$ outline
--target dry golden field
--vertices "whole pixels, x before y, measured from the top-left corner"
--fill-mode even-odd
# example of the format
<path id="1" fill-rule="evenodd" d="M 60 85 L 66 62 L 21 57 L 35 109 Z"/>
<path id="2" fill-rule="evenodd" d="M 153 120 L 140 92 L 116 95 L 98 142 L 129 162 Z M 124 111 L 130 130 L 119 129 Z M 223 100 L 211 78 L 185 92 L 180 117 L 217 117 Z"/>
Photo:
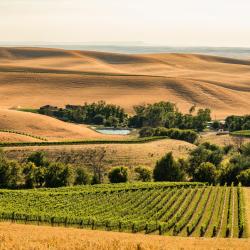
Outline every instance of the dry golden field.
<path id="1" fill-rule="evenodd" d="M 72 140 L 81 139 L 81 140 L 88 139 L 124 139 L 124 136 L 115 135 L 104 135 L 93 130 L 84 125 L 80 125 L 69 123 L 64 122 L 54 118 L 48 116 L 37 114 L 12 110 L 0 109 L 0 129 L 5 129 L 22 132 L 37 136 L 40 136 L 50 141 Z M 22 139 L 18 137 L 18 138 L 8 135 L 10 136 L 8 141 L 19 141 Z M 4 141 L 3 137 L 6 137 L 6 134 L 0 134 L 0 141 Z M 28 137 L 26 141 L 31 141 Z"/>
<path id="2" fill-rule="evenodd" d="M 172 237 L 151 235 L 135 234 L 122 233 L 114 232 L 96 231 L 68 228 L 60 228 L 43 226 L 23 225 L 7 223 L 0 223 L 0 250 L 22 250 L 26 249 L 33 250 L 43 250 L 47 249 L 52 250 L 154 250 L 199 249 L 210 250 L 208 249 L 224 250 L 232 249 L 239 250 L 246 250 L 250 249 L 250 239 L 203 238 L 185 237 Z"/>
<path id="3" fill-rule="evenodd" d="M 250 239 L 250 188 L 244 188 L 245 204 L 246 213 L 246 217 L 248 224 L 248 236 Z"/>
<path id="4" fill-rule="evenodd" d="M 0 131 L 0 142 L 31 142 L 42 141 L 40 140 L 29 136 L 17 134 L 13 133 L 3 132 Z"/>
<path id="5" fill-rule="evenodd" d="M 182 111 L 187 111 L 189 107 L 195 103 L 199 107 L 210 107 L 213 111 L 213 118 L 220 118 L 230 114 L 247 114 L 250 103 L 250 89 L 249 85 L 250 75 L 250 61 L 209 56 L 186 54 L 164 54 L 132 55 L 82 51 L 71 51 L 56 49 L 26 48 L 0 48 L 0 91 L 1 107 L 8 108 L 20 106 L 29 108 L 49 104 L 61 106 L 67 104 L 80 104 L 86 101 L 90 102 L 103 99 L 108 102 L 118 104 L 125 108 L 128 112 L 132 112 L 132 107 L 136 104 L 153 102 L 164 100 L 175 102 Z"/>
<path id="6" fill-rule="evenodd" d="M 228 135 L 216 135 L 216 133 L 214 132 L 209 132 L 201 135 L 199 142 L 201 143 L 206 142 L 208 142 L 222 146 L 228 145 L 230 144 L 236 144 L 238 139 L 235 140 L 235 137 Z M 241 138 L 241 143 L 245 143 L 250 142 L 250 138 L 244 137 L 246 138 Z"/>
<path id="7" fill-rule="evenodd" d="M 212 109 L 212 118 L 223 118 L 228 115 L 235 114 L 245 114 L 249 112 L 250 98 L 250 61 L 209 56 L 186 54 L 161 54 L 133 55 L 84 51 L 70 51 L 58 49 L 26 48 L 0 48 L 0 129 L 7 129 L 19 131 L 43 137 L 49 140 L 98 139 L 123 138 L 123 136 L 113 136 L 101 135 L 83 125 L 69 124 L 49 117 L 12 110 L 9 108 L 37 108 L 46 104 L 62 106 L 69 104 L 81 104 L 101 100 L 120 105 L 128 112 L 132 114 L 134 105 L 149 103 L 165 100 L 175 102 L 181 110 L 185 112 L 195 103 L 198 107 L 208 107 Z M 0 134 L 0 140 L 15 141 L 24 141 L 21 137 Z M 218 142 L 223 144 L 225 140 L 221 137 Z"/>
<path id="8" fill-rule="evenodd" d="M 104 160 L 105 164 L 110 167 L 113 166 L 122 166 L 135 167 L 139 165 L 153 167 L 158 159 L 159 159 L 165 154 L 170 151 L 172 151 L 175 157 L 184 158 L 188 155 L 189 150 L 195 148 L 195 145 L 182 141 L 175 140 L 169 139 L 166 139 L 140 144 L 114 144 L 92 145 L 80 145 L 58 146 L 51 146 L 29 147 L 20 147 L 6 148 L 5 150 L 7 154 L 10 158 L 16 159 L 20 159 L 34 151 L 45 151 L 49 159 L 61 161 L 74 164 L 87 164 L 88 158 L 85 158 L 85 153 L 87 150 L 102 147 L 104 147 L 106 151 L 106 156 Z"/>

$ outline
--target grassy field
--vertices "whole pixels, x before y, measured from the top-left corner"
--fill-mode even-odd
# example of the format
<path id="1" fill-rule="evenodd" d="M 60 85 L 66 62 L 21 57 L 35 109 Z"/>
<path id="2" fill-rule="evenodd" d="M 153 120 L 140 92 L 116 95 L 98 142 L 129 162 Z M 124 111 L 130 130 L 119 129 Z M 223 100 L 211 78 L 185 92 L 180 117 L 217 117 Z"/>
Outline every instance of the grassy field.
<path id="1" fill-rule="evenodd" d="M 249 249 L 250 239 L 199 238 L 189 237 L 173 237 L 152 235 L 134 234 L 114 232 L 109 232 L 94 230 L 88 230 L 69 228 L 52 227 L 44 226 L 24 225 L 9 223 L 0 223 L 0 250 L 8 250 L 12 249 L 19 250 L 27 249 L 32 250 L 92 250 L 96 249 L 101 250 L 167 250 L 189 249 L 224 250 L 245 250 Z"/>
<path id="2" fill-rule="evenodd" d="M 202 133 L 200 138 L 199 141 L 200 143 L 207 142 L 208 142 L 219 145 L 219 146 L 223 146 L 231 144 L 235 145 L 233 144 L 237 143 L 235 141 L 235 139 L 238 139 L 234 136 L 228 135 L 216 135 L 216 132 L 208 132 L 206 133 Z M 249 142 L 250 142 L 250 138 L 244 137 L 246 138 L 242 138 L 242 142 L 246 143 Z"/>
<path id="3" fill-rule="evenodd" d="M 243 190 L 239 187 L 212 187 L 197 183 L 166 183 L 140 183 L 87 186 L 70 187 L 54 189 L 26 190 L 2 190 L 0 200 L 0 218 L 3 220 L 9 220 L 14 222 L 42 224 L 50 224 L 54 226 L 65 226 L 127 232 L 153 234 L 181 236 L 208 237 L 232 237 L 230 238 L 246 237 L 247 233 L 246 224 L 242 207 L 243 202 L 242 195 Z"/>
<path id="4" fill-rule="evenodd" d="M 38 139 L 30 136 L 18 134 L 16 133 L 4 132 L 0 130 L 0 143 L 5 142 L 3 143 L 19 142 L 17 143 L 28 142 L 35 142 L 42 141 Z"/>
<path id="5" fill-rule="evenodd" d="M 236 131 L 231 133 L 232 135 L 246 137 L 250 137 L 250 130 L 242 130 L 240 131 Z"/>
<path id="6" fill-rule="evenodd" d="M 188 154 L 189 150 L 194 149 L 196 146 L 187 142 L 169 139 L 163 139 L 141 144 L 113 144 L 91 145 L 71 145 L 32 147 L 13 147 L 4 149 L 8 157 L 12 159 L 19 159 L 20 161 L 28 155 L 35 151 L 44 151 L 49 159 L 55 161 L 61 161 L 66 163 L 70 163 L 76 165 L 84 165 L 88 166 L 90 158 L 86 157 L 86 152 L 102 147 L 106 152 L 104 160 L 105 166 L 109 167 L 122 165 L 127 166 L 133 168 L 140 165 L 147 166 L 152 168 L 159 159 L 168 152 L 172 151 L 175 157 L 186 158 Z"/>

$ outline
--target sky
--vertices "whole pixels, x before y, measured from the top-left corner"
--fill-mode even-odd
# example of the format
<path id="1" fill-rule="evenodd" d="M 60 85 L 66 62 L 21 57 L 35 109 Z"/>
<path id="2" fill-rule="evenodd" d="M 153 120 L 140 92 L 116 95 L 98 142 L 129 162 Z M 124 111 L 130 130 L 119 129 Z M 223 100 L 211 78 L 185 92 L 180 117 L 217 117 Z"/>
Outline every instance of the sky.
<path id="1" fill-rule="evenodd" d="M 250 47 L 250 0 L 67 0 L 0 0 L 0 42 L 13 42 L 17 44 L 26 41 L 34 42 L 75 43 L 132 43 L 138 41 L 152 45 L 181 46 L 205 46 Z"/>

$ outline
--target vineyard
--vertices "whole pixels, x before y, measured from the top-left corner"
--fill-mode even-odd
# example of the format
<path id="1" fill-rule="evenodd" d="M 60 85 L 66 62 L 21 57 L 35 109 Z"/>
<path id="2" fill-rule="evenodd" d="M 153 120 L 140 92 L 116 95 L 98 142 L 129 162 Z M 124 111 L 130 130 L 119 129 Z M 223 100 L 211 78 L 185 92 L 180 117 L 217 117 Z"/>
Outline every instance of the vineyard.
<path id="1" fill-rule="evenodd" d="M 119 231 L 126 232 L 181 236 L 212 237 L 246 237 L 246 227 L 244 207 L 243 192 L 241 186 L 236 187 L 232 186 L 207 186 L 201 183 L 155 183 L 107 184 L 89 186 L 81 186 L 52 189 L 24 190 L 0 190 L 0 219 L 15 222 L 34 224 L 50 224 L 54 226 L 76 227 L 81 228 L 101 229 L 111 231 Z"/>

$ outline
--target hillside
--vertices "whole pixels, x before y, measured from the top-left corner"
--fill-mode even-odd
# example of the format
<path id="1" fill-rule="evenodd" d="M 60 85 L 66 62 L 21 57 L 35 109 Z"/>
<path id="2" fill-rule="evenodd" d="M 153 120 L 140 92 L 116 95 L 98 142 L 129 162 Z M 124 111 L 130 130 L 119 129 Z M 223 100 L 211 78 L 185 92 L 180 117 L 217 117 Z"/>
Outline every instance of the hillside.
<path id="1" fill-rule="evenodd" d="M 91 139 L 106 139 L 117 138 L 115 139 L 123 138 L 123 136 L 102 135 L 89 128 L 84 125 L 80 125 L 68 123 L 58 120 L 54 118 L 38 114 L 16 111 L 14 110 L 0 109 L 0 129 L 7 129 L 15 131 L 24 132 L 31 134 L 31 135 L 40 136 L 52 141 L 54 140 Z M 13 134 L 7 136 L 7 133 L 0 133 L 0 141 L 30 141 L 30 138 L 25 139 L 19 135 L 14 136 Z M 7 137 L 7 140 L 2 139 Z"/>
<path id="2" fill-rule="evenodd" d="M 230 114 L 244 114 L 249 112 L 248 108 L 250 104 L 250 61 L 209 56 L 186 54 L 160 54 L 134 55 L 81 51 L 69 51 L 57 49 L 23 48 L 0 48 L 0 95 L 2 108 L 7 108 L 19 106 L 26 107 L 38 107 L 45 104 L 51 104 L 61 106 L 68 104 L 81 104 L 86 101 L 90 102 L 102 99 L 123 106 L 128 112 L 132 112 L 133 105 L 137 104 L 167 100 L 177 103 L 179 108 L 183 111 L 187 111 L 190 106 L 195 103 L 200 107 L 210 107 L 213 111 L 213 117 L 220 118 Z"/>
<path id="3" fill-rule="evenodd" d="M 59 161 L 76 165 L 80 165 L 89 166 L 89 160 L 88 155 L 90 151 L 101 147 L 106 149 L 105 159 L 103 161 L 105 167 L 110 168 L 113 166 L 126 166 L 133 169 L 138 166 L 146 166 L 153 168 L 156 162 L 168 152 L 172 151 L 175 157 L 182 158 L 186 158 L 190 150 L 194 149 L 197 146 L 186 142 L 169 139 L 160 140 L 141 144 L 114 144 L 92 145 L 78 145 L 46 146 L 38 147 L 34 146 L 28 147 L 19 147 L 5 148 L 7 156 L 12 159 L 17 159 L 21 161 L 30 154 L 35 151 L 44 151 L 49 159 L 53 161 Z"/>
<path id="4" fill-rule="evenodd" d="M 5 132 L 1 132 L 0 130 L 0 142 L 34 142 L 41 141 L 41 140 L 34 138 L 30 136 L 22 135 L 14 133 Z"/>

